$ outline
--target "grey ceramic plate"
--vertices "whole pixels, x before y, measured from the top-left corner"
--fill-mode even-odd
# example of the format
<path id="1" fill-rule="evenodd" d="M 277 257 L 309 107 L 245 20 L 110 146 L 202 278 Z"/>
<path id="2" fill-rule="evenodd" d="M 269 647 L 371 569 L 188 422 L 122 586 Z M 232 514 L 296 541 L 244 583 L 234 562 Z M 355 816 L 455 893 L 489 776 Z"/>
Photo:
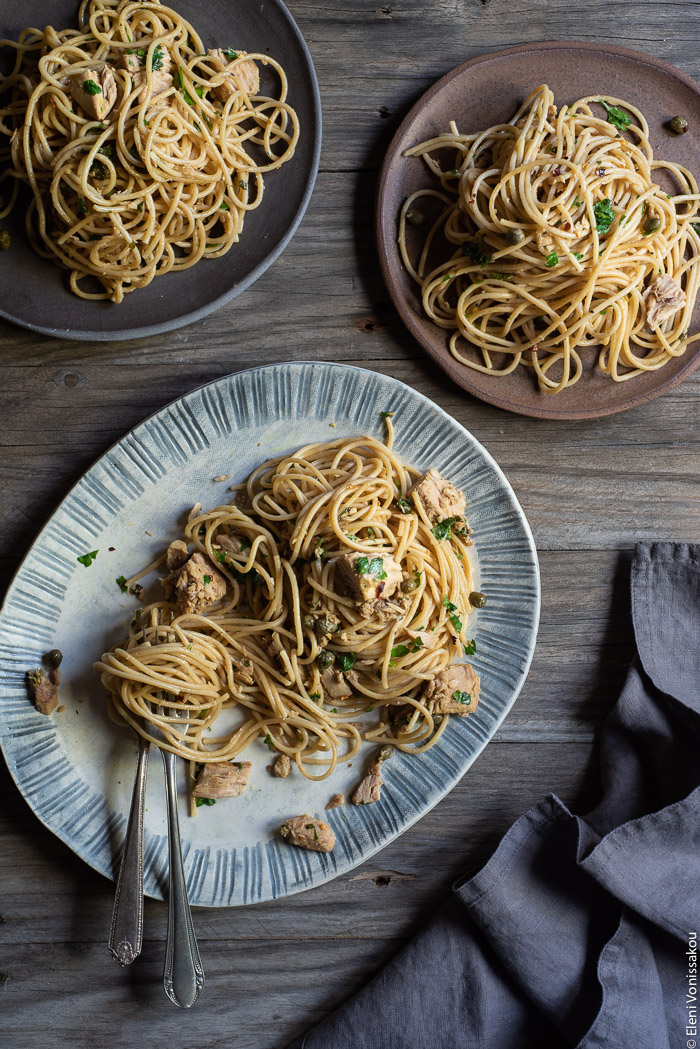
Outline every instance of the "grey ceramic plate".
<path id="1" fill-rule="evenodd" d="M 150 563 L 179 532 L 178 523 L 197 499 L 206 507 L 226 501 L 226 486 L 211 479 L 230 472 L 238 482 L 266 457 L 292 451 L 310 441 L 367 433 L 383 436 L 382 409 L 395 410 L 396 450 L 405 461 L 421 469 L 435 466 L 468 494 L 468 514 L 474 534 L 478 585 L 488 594 L 488 605 L 470 625 L 478 646 L 472 662 L 483 678 L 479 709 L 466 719 L 452 719 L 439 744 L 420 757 L 396 754 L 387 765 L 381 801 L 366 807 L 343 806 L 326 814 L 338 838 L 333 854 L 310 853 L 288 845 L 275 833 L 285 818 L 305 812 L 321 815 L 332 793 L 349 789 L 360 778 L 361 764 L 339 768 L 331 780 L 313 784 L 298 776 L 276 781 L 266 770 L 270 752 L 258 741 L 245 752 L 254 765 L 250 789 L 241 797 L 186 817 L 183 798 L 182 831 L 190 899 L 198 905 L 236 905 L 285 896 L 331 879 L 376 852 L 422 816 L 455 785 L 493 735 L 516 698 L 530 664 L 538 622 L 539 586 L 537 559 L 529 527 L 508 482 L 492 458 L 464 428 L 426 398 L 389 377 L 342 365 L 293 363 L 240 372 L 203 387 L 167 407 L 127 435 L 88 471 L 50 519 L 17 573 L 0 614 L 0 740 L 12 776 L 38 817 L 92 867 L 112 878 L 125 828 L 136 757 L 134 738 L 107 718 L 103 693 L 92 664 L 106 648 L 120 639 L 137 603 L 119 591 L 114 579 Z M 151 760 L 146 819 L 145 886 L 149 895 L 162 896 L 167 864 L 166 817 L 161 763 L 156 753 Z M 36 712 L 27 696 L 23 675 L 53 646 L 64 651 L 62 697 L 66 710 L 49 718 Z M 98 556 L 88 570 L 76 561 L 77 555 L 98 549 Z"/>
<path id="2" fill-rule="evenodd" d="M 596 367 L 597 354 L 584 355 L 584 375 L 578 383 L 555 396 L 539 392 L 529 371 L 521 368 L 504 377 L 494 377 L 472 370 L 451 355 L 445 330 L 432 323 L 423 311 L 418 287 L 403 267 L 397 243 L 398 214 L 404 199 L 417 189 L 436 186 L 422 158 L 404 158 L 403 151 L 445 130 L 451 118 L 463 130 L 484 128 L 511 117 L 525 97 L 540 83 L 548 83 L 560 105 L 590 94 L 609 95 L 630 101 L 646 114 L 655 155 L 687 166 L 699 178 L 698 133 L 700 126 L 700 87 L 691 77 L 655 57 L 603 43 L 549 42 L 526 45 L 476 57 L 450 71 L 428 90 L 405 117 L 389 147 L 381 173 L 377 203 L 376 226 L 379 254 L 387 287 L 399 313 L 413 335 L 453 381 L 482 400 L 514 412 L 536 417 L 562 419 L 589 419 L 615 413 L 646 402 L 672 389 L 700 365 L 700 348 L 697 344 L 662 368 L 625 382 L 616 383 Z M 665 125 L 676 114 L 686 115 L 691 125 L 688 134 L 674 136 Z M 692 332 L 700 326 L 700 299 L 693 314 Z"/>
<path id="3" fill-rule="evenodd" d="M 256 0 L 209 0 L 206 4 L 191 0 L 170 0 L 170 4 L 196 27 L 206 46 L 233 44 L 249 51 L 268 52 L 282 64 L 289 78 L 289 100 L 300 116 L 301 136 L 294 157 L 278 171 L 266 175 L 263 204 L 247 216 L 239 244 L 219 260 L 203 261 L 184 273 L 160 276 L 147 287 L 128 295 L 120 305 L 82 300 L 69 292 L 68 273 L 34 253 L 24 235 L 24 208 L 19 208 L 2 224 L 12 232 L 12 249 L 0 254 L 0 281 L 3 291 L 0 315 L 24 327 L 58 337 L 95 341 L 125 340 L 168 331 L 200 319 L 220 307 L 249 287 L 283 251 L 299 224 L 308 204 L 317 173 L 321 140 L 321 105 L 312 58 L 296 25 L 282 0 L 268 0 L 263 5 Z M 24 26 L 75 26 L 79 0 L 52 0 L 49 12 L 46 0 L 25 0 L 20 5 L 3 4 L 0 14 L 0 38 L 15 38 Z M 275 79 L 270 70 L 261 69 L 262 88 L 274 89 Z"/>

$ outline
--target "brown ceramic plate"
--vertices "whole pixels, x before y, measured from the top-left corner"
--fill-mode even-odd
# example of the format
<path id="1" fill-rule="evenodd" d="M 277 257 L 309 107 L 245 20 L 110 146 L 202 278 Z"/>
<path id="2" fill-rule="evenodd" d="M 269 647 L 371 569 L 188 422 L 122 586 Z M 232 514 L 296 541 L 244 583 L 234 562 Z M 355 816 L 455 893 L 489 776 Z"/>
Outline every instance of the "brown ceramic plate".
<path id="1" fill-rule="evenodd" d="M 18 206 L 2 225 L 11 231 L 12 249 L 0 254 L 0 316 L 24 327 L 58 337 L 96 341 L 126 340 L 169 331 L 202 318 L 248 288 L 284 250 L 307 208 L 316 176 L 321 144 L 321 111 L 318 87 L 312 59 L 300 32 L 282 0 L 236 0 L 235 4 L 227 0 L 167 0 L 168 4 L 193 25 L 207 47 L 235 45 L 250 51 L 268 53 L 280 62 L 289 78 L 289 100 L 299 115 L 301 135 L 294 157 L 278 171 L 265 176 L 264 202 L 247 216 L 240 241 L 224 256 L 215 260 L 203 260 L 187 271 L 159 276 L 150 285 L 127 295 L 121 304 L 80 299 L 69 290 L 68 272 L 33 252 L 24 233 L 24 208 Z M 51 24 L 55 27 L 77 26 L 78 0 L 25 0 L 20 4 L 0 3 L 0 38 L 16 38 L 23 27 Z M 261 69 L 262 91 L 276 87 L 272 70 Z M 3 64 L 8 54 L 0 55 Z"/>
<path id="2" fill-rule="evenodd" d="M 451 118 L 464 130 L 477 130 L 510 119 L 525 96 L 540 83 L 550 84 L 559 105 L 596 92 L 628 100 L 646 114 L 654 154 L 687 166 L 699 177 L 700 87 L 689 76 L 650 55 L 610 46 L 572 42 L 549 42 L 518 47 L 472 59 L 445 75 L 420 99 L 401 124 L 389 148 L 380 176 L 376 218 L 379 255 L 386 284 L 400 315 L 416 339 L 457 384 L 483 400 L 510 411 L 535 417 L 562 419 L 596 418 L 644 403 L 675 387 L 700 364 L 700 349 L 692 347 L 686 355 L 671 362 L 662 369 L 619 384 L 596 369 L 594 355 L 589 355 L 579 383 L 555 396 L 539 392 L 530 373 L 521 368 L 505 377 L 490 377 L 469 369 L 450 355 L 446 333 L 423 315 L 418 288 L 404 269 L 397 245 L 398 214 L 404 198 L 419 188 L 435 184 L 423 160 L 401 156 L 406 149 L 446 129 Z M 676 114 L 684 115 L 690 123 L 689 133 L 676 137 L 663 126 Z M 700 305 L 693 314 L 693 332 L 700 321 Z"/>

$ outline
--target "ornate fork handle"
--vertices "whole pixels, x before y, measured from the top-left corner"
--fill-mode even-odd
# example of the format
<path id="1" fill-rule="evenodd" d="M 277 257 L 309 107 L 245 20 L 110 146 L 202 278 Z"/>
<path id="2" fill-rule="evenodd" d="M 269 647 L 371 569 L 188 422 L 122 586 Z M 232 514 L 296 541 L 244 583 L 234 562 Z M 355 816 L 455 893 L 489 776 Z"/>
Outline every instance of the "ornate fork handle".
<path id="1" fill-rule="evenodd" d="M 122 965 L 130 964 L 139 955 L 142 945 L 143 923 L 143 831 L 149 748 L 149 742 L 140 736 L 137 767 L 120 869 L 117 882 L 110 934 L 108 946 L 115 959 Z"/>
<path id="2" fill-rule="evenodd" d="M 168 817 L 170 882 L 168 908 L 168 920 L 164 974 L 164 986 L 167 995 L 175 1004 L 183 1008 L 192 1007 L 204 987 L 204 974 L 195 935 L 187 893 L 181 847 L 177 806 L 176 773 L 177 756 L 167 750 L 161 750 L 165 771 Z"/>

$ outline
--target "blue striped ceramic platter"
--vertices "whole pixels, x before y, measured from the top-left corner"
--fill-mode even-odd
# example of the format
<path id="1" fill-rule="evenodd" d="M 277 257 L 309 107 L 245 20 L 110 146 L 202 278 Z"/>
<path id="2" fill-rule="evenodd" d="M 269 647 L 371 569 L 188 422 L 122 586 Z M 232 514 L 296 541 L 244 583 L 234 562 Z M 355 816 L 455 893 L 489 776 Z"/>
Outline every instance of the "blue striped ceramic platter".
<path id="1" fill-rule="evenodd" d="M 327 881 L 372 855 L 419 819 L 459 781 L 500 725 L 518 695 L 532 658 L 539 612 L 538 564 L 530 529 L 510 485 L 493 459 L 463 427 L 423 396 L 394 379 L 354 367 L 297 362 L 243 371 L 208 384 L 165 408 L 122 439 L 86 473 L 55 512 L 20 567 L 0 613 L 0 740 L 11 775 L 39 819 L 87 863 L 111 879 L 115 875 L 127 820 L 136 756 L 134 737 L 111 723 L 93 661 L 124 635 L 137 601 L 121 593 L 114 580 L 150 563 L 179 532 L 183 516 L 197 500 L 206 508 L 226 501 L 226 486 L 243 478 L 265 458 L 291 452 L 307 442 L 360 434 L 383 437 L 382 410 L 394 410 L 396 454 L 418 469 L 437 468 L 468 494 L 468 517 L 474 532 L 477 579 L 489 602 L 470 625 L 478 645 L 473 664 L 483 680 L 479 709 L 466 719 L 453 718 L 437 746 L 418 758 L 397 753 L 384 767 L 385 784 L 380 802 L 365 807 L 346 805 L 324 814 L 324 806 L 334 792 L 351 790 L 361 776 L 361 762 L 339 768 L 330 780 L 313 784 L 294 774 L 287 780 L 273 779 L 267 770 L 269 751 L 258 741 L 245 754 L 254 764 L 249 790 L 239 798 L 199 809 L 195 819 L 186 816 L 182 762 L 181 826 L 190 902 L 205 906 L 232 906 L 282 897 Z M 163 897 L 167 878 L 167 833 L 162 764 L 152 752 L 148 789 L 145 840 L 145 887 L 149 896 Z M 61 702 L 66 709 L 48 718 L 35 711 L 24 686 L 25 671 L 40 664 L 42 654 L 55 647 L 63 651 Z M 304 812 L 327 818 L 338 836 L 331 854 L 307 852 L 286 844 L 275 831 L 285 819 Z M 100 550 L 89 569 L 76 561 L 79 554 Z M 212 478 L 231 473 L 231 482 L 215 483 Z"/>

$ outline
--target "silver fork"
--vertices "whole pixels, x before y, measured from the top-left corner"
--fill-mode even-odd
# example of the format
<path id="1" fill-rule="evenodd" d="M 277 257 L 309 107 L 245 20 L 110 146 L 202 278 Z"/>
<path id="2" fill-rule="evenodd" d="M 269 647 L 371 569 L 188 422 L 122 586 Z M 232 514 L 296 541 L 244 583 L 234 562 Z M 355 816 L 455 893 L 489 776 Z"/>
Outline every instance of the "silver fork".
<path id="1" fill-rule="evenodd" d="M 144 906 L 143 883 L 143 847 L 145 800 L 150 742 L 139 735 L 138 759 L 122 856 L 116 889 L 108 947 L 115 958 L 122 966 L 132 963 L 141 952 L 142 946 Z M 148 641 L 145 628 L 142 637 L 143 644 Z"/>
<path id="2" fill-rule="evenodd" d="M 169 880 L 168 919 L 164 973 L 164 986 L 166 993 L 173 1003 L 182 1008 L 189 1008 L 196 1002 L 204 986 L 204 974 L 193 925 L 191 910 L 188 899 L 182 854 L 177 803 L 176 765 L 178 757 L 173 753 L 161 748 L 165 774 L 168 821 L 169 853 Z M 157 726 L 152 724 L 153 736 L 160 736 L 165 743 L 165 737 Z"/>
<path id="3" fill-rule="evenodd" d="M 143 886 L 143 832 L 149 749 L 149 741 L 139 735 L 139 747 L 136 773 L 124 845 L 116 889 L 108 947 L 121 966 L 131 964 L 140 953 L 142 946 L 144 905 Z"/>

